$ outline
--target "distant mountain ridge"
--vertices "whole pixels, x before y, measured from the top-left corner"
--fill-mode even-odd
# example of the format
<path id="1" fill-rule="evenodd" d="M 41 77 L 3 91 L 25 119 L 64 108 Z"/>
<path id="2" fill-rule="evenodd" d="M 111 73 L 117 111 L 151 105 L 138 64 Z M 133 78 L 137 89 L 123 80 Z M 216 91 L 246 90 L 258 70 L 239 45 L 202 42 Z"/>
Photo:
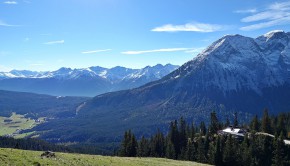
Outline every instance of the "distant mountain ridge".
<path id="1" fill-rule="evenodd" d="M 290 111 L 290 32 L 278 31 L 273 31 L 256 38 L 245 37 L 240 35 L 227 35 L 218 40 L 208 47 L 192 60 L 186 63 L 176 70 L 159 80 L 147 84 L 138 88 L 99 95 L 86 102 L 79 111 L 77 116 L 73 119 L 68 120 L 56 121 L 45 126 L 38 126 L 37 130 L 43 131 L 50 130 L 53 125 L 55 129 L 52 132 L 46 133 L 40 136 L 45 139 L 68 141 L 81 141 L 97 142 L 106 139 L 110 141 L 117 137 L 120 138 L 125 130 L 131 129 L 138 135 L 147 135 L 156 131 L 156 127 L 164 131 L 169 122 L 182 116 L 189 120 L 193 120 L 198 123 L 202 120 L 207 122 L 211 111 L 215 110 L 220 119 L 231 118 L 234 111 L 237 111 L 240 119 L 245 119 L 255 114 L 261 115 L 263 110 L 267 107 L 272 115 L 281 112 Z M 87 129 L 91 129 L 89 133 L 83 133 Z M 66 128 L 56 127 L 57 126 L 66 126 Z M 71 131 L 73 132 L 65 132 L 65 129 Z M 57 135 L 54 133 L 62 133 L 62 135 Z M 89 123 L 78 123 L 85 121 Z M 66 124 L 70 124 L 68 128 Z"/>
<path id="2" fill-rule="evenodd" d="M 178 68 L 178 66 L 169 64 L 164 65 L 158 64 L 154 66 L 150 66 L 140 69 L 132 69 L 118 66 L 110 69 L 97 66 L 81 69 L 61 68 L 55 71 L 39 72 L 24 70 L 13 70 L 9 72 L 0 72 L 0 89 L 5 90 L 22 91 L 27 92 L 40 93 L 52 95 L 71 96 L 94 96 L 102 93 L 114 91 L 134 88 L 159 79 Z"/>

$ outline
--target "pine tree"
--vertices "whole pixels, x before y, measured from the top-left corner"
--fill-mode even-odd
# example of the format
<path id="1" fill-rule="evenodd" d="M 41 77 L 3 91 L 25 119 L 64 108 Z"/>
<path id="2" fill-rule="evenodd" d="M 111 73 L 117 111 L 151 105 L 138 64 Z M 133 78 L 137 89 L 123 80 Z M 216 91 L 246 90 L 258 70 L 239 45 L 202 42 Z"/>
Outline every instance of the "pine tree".
<path id="1" fill-rule="evenodd" d="M 134 135 L 134 134 L 131 133 L 131 130 L 127 131 L 125 131 L 124 138 L 122 142 L 121 147 L 119 154 L 121 156 L 133 157 L 137 155 L 137 145 L 138 147 L 137 141 Z"/>
<path id="2" fill-rule="evenodd" d="M 263 165 L 267 166 L 271 165 L 271 161 L 273 148 L 272 143 L 273 142 L 271 137 L 262 135 L 257 135 L 251 134 L 252 138 L 250 142 L 249 151 L 251 153 L 252 159 L 251 158 L 253 164 L 258 165 Z"/>
<path id="3" fill-rule="evenodd" d="M 195 136 L 195 128 L 194 123 L 191 124 L 190 133 L 190 139 L 193 140 Z"/>
<path id="4" fill-rule="evenodd" d="M 198 143 L 197 148 L 198 146 L 197 151 L 197 161 L 200 162 L 205 163 L 207 161 L 205 155 L 204 145 L 204 141 L 201 135 L 200 135 L 198 139 Z"/>
<path id="5" fill-rule="evenodd" d="M 165 153 L 165 143 L 163 134 L 161 133 L 159 129 L 158 130 L 157 134 L 153 137 L 152 144 L 151 152 L 153 157 L 164 157 Z"/>
<path id="6" fill-rule="evenodd" d="M 241 153 L 240 160 L 241 165 L 251 165 L 252 161 L 251 163 L 252 159 L 251 152 L 249 146 L 250 143 L 249 142 L 248 135 L 246 135 L 245 134 L 244 139 L 241 145 L 240 146 Z"/>
<path id="7" fill-rule="evenodd" d="M 261 142 L 262 142 L 261 140 L 261 136 L 256 135 L 252 134 L 251 145 L 250 143 L 249 150 L 250 154 L 251 152 L 252 158 L 252 165 L 262 165 L 262 161 L 260 160 L 262 160 L 263 146 Z"/>
<path id="8" fill-rule="evenodd" d="M 171 122 L 169 132 L 169 136 L 168 136 L 171 143 L 173 144 L 174 148 L 174 152 L 176 156 L 175 155 L 174 159 L 177 159 L 177 155 L 180 153 L 179 144 L 180 144 L 179 141 L 179 133 L 176 119 L 174 122 Z"/>
<path id="9" fill-rule="evenodd" d="M 190 161 L 194 161 L 195 159 L 195 153 L 196 153 L 194 144 L 192 140 L 190 139 L 188 139 L 186 148 L 186 152 L 185 157 L 186 155 L 185 159 Z"/>
<path id="10" fill-rule="evenodd" d="M 125 130 L 123 141 L 122 141 L 120 150 L 119 155 L 122 156 L 128 156 L 128 148 L 130 140 L 129 135 L 130 134 L 126 131 Z"/>
<path id="11" fill-rule="evenodd" d="M 207 160 L 208 158 L 208 154 L 209 156 L 208 152 L 209 153 L 210 142 L 209 137 L 209 133 L 207 132 L 204 139 L 204 155 L 206 158 Z"/>
<path id="12" fill-rule="evenodd" d="M 206 127 L 204 122 L 202 121 L 200 124 L 200 135 L 204 136 L 206 133 Z"/>
<path id="13" fill-rule="evenodd" d="M 238 115 L 236 111 L 234 114 L 234 120 L 233 124 L 234 126 L 232 127 L 238 127 L 239 123 L 238 122 Z"/>
<path id="14" fill-rule="evenodd" d="M 268 110 L 266 109 L 265 108 L 262 120 L 262 124 L 261 128 L 263 132 L 267 133 L 271 133 L 271 122 L 268 114 Z"/>
<path id="15" fill-rule="evenodd" d="M 272 162 L 273 162 L 272 165 L 275 166 L 281 166 L 285 165 L 285 147 L 283 138 L 283 134 L 282 131 L 280 135 L 277 139 L 276 137 L 274 143 L 274 148 Z"/>
<path id="16" fill-rule="evenodd" d="M 224 165 L 228 166 L 232 166 L 236 164 L 235 156 L 236 152 L 235 145 L 234 146 L 234 141 L 231 135 L 230 134 L 227 138 L 224 150 L 223 157 L 223 161 Z"/>
<path id="17" fill-rule="evenodd" d="M 212 113 L 211 111 L 211 117 L 210 115 L 211 119 L 209 129 L 210 134 L 212 135 L 216 134 L 219 128 L 219 123 L 217 118 L 216 113 L 214 110 Z"/>
<path id="18" fill-rule="evenodd" d="M 186 134 L 186 123 L 184 119 L 183 118 L 183 117 L 180 118 L 179 127 L 179 132 L 178 134 L 179 144 L 178 148 L 177 153 L 180 153 L 181 154 L 182 149 L 183 151 L 183 156 L 180 158 L 184 158 L 185 152 L 187 141 L 188 136 Z"/>
<path id="19" fill-rule="evenodd" d="M 212 163 L 218 166 L 219 166 L 223 164 L 222 162 L 223 158 L 222 160 L 223 155 L 222 157 L 221 145 L 221 141 L 220 136 L 218 136 L 216 142 L 214 154 L 214 163 Z"/>
<path id="20" fill-rule="evenodd" d="M 134 134 L 133 133 L 130 137 L 130 140 L 128 150 L 128 157 L 136 157 L 137 153 L 137 148 L 138 144 Z M 131 133 L 130 131 L 129 133 Z"/>
<path id="21" fill-rule="evenodd" d="M 272 162 L 271 160 L 272 156 L 273 147 L 272 144 L 273 146 L 273 141 L 271 137 L 265 136 L 267 137 L 261 137 L 261 141 L 262 151 L 261 155 L 262 161 L 261 159 L 261 164 L 266 166 L 268 165 L 270 166 Z"/>
<path id="22" fill-rule="evenodd" d="M 149 142 L 143 135 L 142 137 L 138 144 L 137 155 L 137 156 L 142 157 L 148 157 L 150 155 L 149 146 Z"/>
<path id="23" fill-rule="evenodd" d="M 251 130 L 256 131 L 256 132 L 259 131 L 259 122 L 257 114 L 252 120 L 250 126 Z"/>
<path id="24" fill-rule="evenodd" d="M 176 159 L 176 155 L 174 146 L 170 140 L 165 141 L 167 142 L 166 145 L 166 153 L 165 154 L 166 158 L 172 159 Z"/>
<path id="25" fill-rule="evenodd" d="M 228 117 L 227 116 L 225 126 L 223 127 L 226 127 L 230 126 L 230 122 Z"/>
<path id="26" fill-rule="evenodd" d="M 278 121 L 277 124 L 278 122 L 276 132 L 278 133 L 282 133 L 284 138 L 285 136 L 286 138 L 287 132 L 285 121 L 285 114 L 280 114 L 278 117 Z"/>

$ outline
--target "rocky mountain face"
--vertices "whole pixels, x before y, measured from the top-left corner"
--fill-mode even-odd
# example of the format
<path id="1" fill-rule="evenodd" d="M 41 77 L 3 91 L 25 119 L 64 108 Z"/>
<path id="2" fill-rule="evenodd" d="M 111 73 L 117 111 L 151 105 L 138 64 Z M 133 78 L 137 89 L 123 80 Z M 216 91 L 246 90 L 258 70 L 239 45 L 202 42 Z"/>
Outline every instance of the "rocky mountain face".
<path id="1" fill-rule="evenodd" d="M 95 96 L 99 94 L 114 91 L 135 88 L 145 84 L 149 82 L 157 80 L 168 74 L 179 67 L 177 66 L 169 64 L 163 66 L 159 64 L 155 66 L 150 66 L 140 69 L 131 69 L 123 67 L 116 67 L 109 69 L 96 66 L 83 69 L 60 68 L 59 70 L 48 72 L 39 72 L 23 70 L 13 70 L 9 72 L 0 72 L 0 90 L 8 90 L 37 93 L 64 96 Z"/>
<path id="2" fill-rule="evenodd" d="M 50 132 L 43 134 L 41 138 L 65 141 L 83 141 L 96 142 L 111 138 L 113 140 L 122 136 L 124 130 L 131 129 L 138 135 L 150 135 L 150 133 L 155 132 L 157 127 L 162 130 L 166 130 L 165 126 L 172 120 L 177 119 L 181 116 L 188 120 L 193 120 L 197 123 L 202 120 L 208 121 L 210 112 L 214 110 L 217 112 L 220 118 L 231 117 L 233 111 L 238 111 L 241 119 L 245 119 L 249 116 L 256 114 L 260 115 L 264 108 L 268 108 L 270 113 L 276 113 L 290 110 L 290 106 L 289 102 L 290 96 L 290 32 L 286 33 L 282 31 L 273 31 L 256 38 L 245 37 L 240 35 L 227 35 L 216 41 L 202 52 L 195 58 L 161 79 L 147 84 L 135 89 L 115 92 L 103 94 L 95 97 L 84 104 L 75 118 L 63 121 L 55 121 L 53 126 L 61 126 L 61 124 L 70 124 L 69 129 L 70 133 L 64 132 L 64 128 L 58 128 Z M 49 123 L 44 126 L 39 126 L 38 131 L 50 130 Z M 90 132 L 83 133 L 83 131 L 90 128 Z M 61 132 L 64 135 L 54 135 Z"/>

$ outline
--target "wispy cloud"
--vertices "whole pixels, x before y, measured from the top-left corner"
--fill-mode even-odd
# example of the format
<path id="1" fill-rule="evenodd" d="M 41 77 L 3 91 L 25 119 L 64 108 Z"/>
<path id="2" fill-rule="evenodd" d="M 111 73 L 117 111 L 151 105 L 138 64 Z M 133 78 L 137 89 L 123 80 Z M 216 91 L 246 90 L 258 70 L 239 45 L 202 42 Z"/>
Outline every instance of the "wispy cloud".
<path id="1" fill-rule="evenodd" d="M 257 9 L 256 8 L 252 8 L 252 9 L 238 10 L 234 11 L 234 13 L 256 13 L 257 11 Z"/>
<path id="2" fill-rule="evenodd" d="M 269 6 L 259 12 L 256 13 L 248 16 L 241 19 L 241 22 L 247 23 L 251 23 L 251 25 L 248 25 L 240 28 L 241 30 L 248 31 L 260 29 L 274 26 L 279 25 L 285 25 L 290 24 L 290 1 L 288 2 L 283 2 L 270 4 Z"/>
<path id="3" fill-rule="evenodd" d="M 186 53 L 190 53 L 194 54 L 199 53 L 203 50 L 205 49 L 205 47 L 202 47 L 198 48 L 193 48 L 185 51 Z"/>
<path id="4" fill-rule="evenodd" d="M 152 29 L 151 31 L 158 32 L 183 32 L 181 31 L 190 32 L 211 32 L 220 31 L 224 30 L 228 28 L 228 26 L 215 24 L 207 24 L 203 23 L 193 22 L 194 23 L 189 23 L 181 25 L 178 25 L 168 24 L 158 27 Z"/>
<path id="5" fill-rule="evenodd" d="M 139 51 L 130 51 L 120 52 L 123 54 L 134 55 L 141 54 L 150 53 L 165 52 L 171 52 L 184 51 L 188 51 L 194 49 L 192 48 L 164 48 L 162 49 L 147 50 Z"/>
<path id="6" fill-rule="evenodd" d="M 5 3 L 3 4 L 13 5 L 17 5 L 19 3 L 15 1 L 6 1 L 2 3 Z"/>
<path id="7" fill-rule="evenodd" d="M 63 44 L 66 42 L 63 40 L 59 40 L 57 41 L 51 41 L 43 43 L 43 44 L 50 45 L 59 44 Z"/>
<path id="8" fill-rule="evenodd" d="M 91 54 L 95 53 L 104 52 L 110 51 L 113 49 L 103 49 L 101 50 L 96 50 L 90 51 L 86 51 L 80 52 L 83 54 Z"/>
<path id="9" fill-rule="evenodd" d="M 0 21 L 0 26 L 11 27 L 15 27 L 20 25 L 15 25 L 9 24 L 1 20 Z"/>

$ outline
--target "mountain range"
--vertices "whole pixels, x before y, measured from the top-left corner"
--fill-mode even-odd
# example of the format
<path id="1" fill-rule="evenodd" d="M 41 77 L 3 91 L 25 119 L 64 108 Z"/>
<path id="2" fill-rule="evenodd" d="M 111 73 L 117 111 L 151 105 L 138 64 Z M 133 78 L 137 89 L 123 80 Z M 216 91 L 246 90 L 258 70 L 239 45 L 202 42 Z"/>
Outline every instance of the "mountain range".
<path id="1" fill-rule="evenodd" d="M 159 80 L 148 83 L 138 88 L 103 94 L 97 96 L 89 100 L 82 104 L 78 111 L 78 115 L 73 118 L 52 121 L 36 127 L 35 130 L 42 133 L 40 138 L 62 142 L 94 142 L 111 141 L 121 139 L 122 135 L 125 130 L 132 129 L 136 135 L 150 135 L 158 128 L 162 131 L 166 131 L 169 122 L 182 116 L 188 121 L 193 120 L 197 125 L 202 119 L 208 122 L 211 111 L 216 111 L 219 117 L 224 120 L 227 117 L 232 118 L 233 112 L 237 112 L 240 120 L 249 118 L 255 114 L 260 115 L 265 108 L 268 108 L 270 113 L 274 114 L 281 112 L 290 111 L 290 106 L 289 102 L 290 96 L 290 33 L 282 31 L 272 31 L 256 38 L 252 38 L 239 35 L 227 35 L 219 39 L 204 50 L 192 60 L 186 63 L 176 70 Z"/>
<path id="2" fill-rule="evenodd" d="M 55 71 L 41 72 L 22 70 L 13 70 L 9 72 L 0 72 L 0 90 L 8 90 L 24 92 L 29 92 L 61 96 L 95 96 L 102 93 L 135 88 L 145 84 L 149 82 L 157 80 L 168 74 L 179 67 L 179 66 L 169 64 L 165 65 L 158 64 L 154 66 L 150 66 L 140 69 L 132 69 L 118 66 L 110 69 L 97 66 L 81 69 L 61 68 Z"/>

